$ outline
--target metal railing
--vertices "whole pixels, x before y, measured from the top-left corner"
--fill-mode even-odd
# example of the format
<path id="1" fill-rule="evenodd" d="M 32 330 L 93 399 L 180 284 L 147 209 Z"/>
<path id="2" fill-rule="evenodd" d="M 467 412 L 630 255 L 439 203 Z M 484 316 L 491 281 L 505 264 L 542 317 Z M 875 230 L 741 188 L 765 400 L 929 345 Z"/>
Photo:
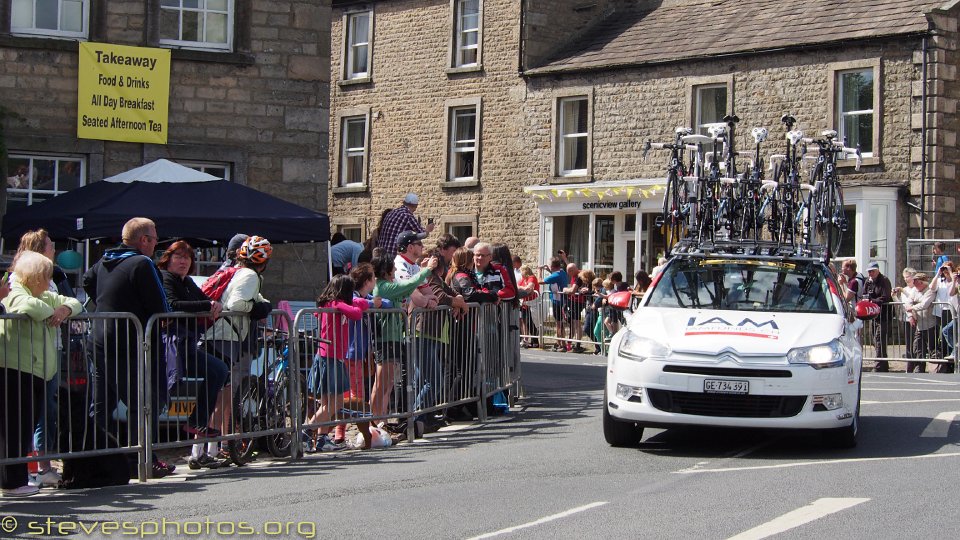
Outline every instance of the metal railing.
<path id="1" fill-rule="evenodd" d="M 292 322 L 287 312 L 274 310 L 269 325 L 250 324 L 247 339 L 235 340 L 246 332 L 227 332 L 224 324 L 210 326 L 209 314 L 168 313 L 151 316 L 145 327 L 130 313 L 79 314 L 61 325 L 62 345 L 55 355 L 44 350 L 41 365 L 55 364 L 59 379 L 59 402 L 60 436 L 46 434 L 43 455 L 30 455 L 35 423 L 57 405 L 46 406 L 54 391 L 39 377 L 22 398 L 26 406 L 7 416 L 5 441 L 17 440 L 0 459 L 0 465 L 109 454 L 137 454 L 137 478 L 146 482 L 155 451 L 224 440 L 236 462 L 247 459 L 259 443 L 275 456 L 300 456 L 302 430 L 397 419 L 407 421 L 407 439 L 415 438 L 415 419 L 452 407 L 476 403 L 480 420 L 486 420 L 485 400 L 501 390 L 515 395 L 520 380 L 517 311 L 507 304 L 470 305 L 462 314 L 445 307 L 431 310 L 368 309 L 358 321 L 346 321 L 343 314 L 329 309 L 300 310 Z M 27 359 L 34 355 L 31 322 L 24 315 L 0 315 L 0 332 L 12 337 L 13 351 Z M 14 383 L 25 363 L 12 364 L 8 353 L 3 384 Z M 221 318 L 234 321 L 248 314 L 223 312 Z M 389 389 L 385 399 L 374 400 L 371 391 Z M 334 355 L 325 362 L 317 353 L 321 348 Z"/>
<path id="2" fill-rule="evenodd" d="M 957 319 L 957 310 L 950 302 L 934 302 L 931 312 L 911 322 L 902 302 L 892 302 L 881 306 L 881 314 L 874 320 L 866 321 L 861 336 L 864 360 L 881 363 L 880 368 L 888 367 L 884 363 L 889 361 L 906 362 L 908 372 L 915 368 L 925 369 L 925 363 L 956 365 L 956 362 L 945 358 L 951 353 L 950 339 L 955 346 L 958 338 L 958 324 L 949 325 Z"/>
<path id="3" fill-rule="evenodd" d="M 626 322 L 625 310 L 616 309 L 603 304 L 599 307 L 595 306 L 597 297 L 594 293 L 584 295 L 549 291 L 548 286 L 542 286 L 539 296 L 535 300 L 523 302 L 520 317 L 522 321 L 520 338 L 525 346 L 550 350 L 585 352 L 599 352 L 605 356 L 609 346 L 610 339 Z"/>

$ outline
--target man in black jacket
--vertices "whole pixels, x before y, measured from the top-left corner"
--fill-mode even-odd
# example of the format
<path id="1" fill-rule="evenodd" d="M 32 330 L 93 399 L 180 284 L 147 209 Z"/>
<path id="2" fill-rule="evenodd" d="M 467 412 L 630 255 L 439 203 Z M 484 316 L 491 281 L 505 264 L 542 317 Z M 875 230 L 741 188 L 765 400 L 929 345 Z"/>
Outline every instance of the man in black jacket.
<path id="1" fill-rule="evenodd" d="M 146 218 L 133 218 L 124 225 L 122 232 L 123 244 L 107 251 L 101 259 L 83 275 L 83 287 L 88 296 L 95 304 L 95 313 L 130 312 L 136 317 L 146 333 L 148 319 L 155 314 L 170 312 L 159 271 L 152 259 L 158 240 L 155 223 Z M 141 406 L 138 399 L 138 389 L 142 383 L 139 379 L 137 367 L 139 342 L 137 332 L 130 322 L 120 319 L 95 321 L 93 332 L 95 373 L 93 374 L 95 397 L 91 413 L 97 423 L 118 436 L 117 422 L 112 419 L 113 411 L 121 399 L 127 408 L 127 437 L 120 440 L 122 446 L 136 444 L 138 435 L 138 416 Z M 160 347 L 153 347 L 148 364 L 154 384 L 144 390 L 153 405 L 151 412 L 153 434 L 157 434 L 157 417 L 162 395 L 156 390 L 164 385 L 165 377 L 159 357 Z M 153 464 L 153 477 L 164 477 L 175 468 L 155 460 Z M 99 440 L 96 448 L 104 448 L 102 444 Z"/>
<path id="2" fill-rule="evenodd" d="M 865 298 L 881 307 L 881 312 L 879 317 L 873 321 L 872 329 L 877 358 L 887 358 L 887 338 L 893 317 L 892 307 L 890 303 L 892 298 L 892 286 L 890 280 L 881 273 L 877 262 L 871 262 L 867 266 L 868 279 L 865 284 Z M 887 361 L 878 361 L 875 368 L 875 372 L 887 372 L 889 369 Z"/>

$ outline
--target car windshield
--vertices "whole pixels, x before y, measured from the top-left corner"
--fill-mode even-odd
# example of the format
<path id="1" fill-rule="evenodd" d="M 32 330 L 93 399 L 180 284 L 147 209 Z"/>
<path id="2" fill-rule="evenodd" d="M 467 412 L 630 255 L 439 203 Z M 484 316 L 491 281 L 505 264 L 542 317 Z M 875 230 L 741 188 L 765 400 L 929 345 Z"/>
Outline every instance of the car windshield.
<path id="1" fill-rule="evenodd" d="M 646 306 L 699 309 L 718 309 L 746 311 L 832 313 L 835 309 L 827 278 L 820 264 L 797 262 L 754 261 L 686 258 L 675 261 L 666 268 L 650 297 Z"/>

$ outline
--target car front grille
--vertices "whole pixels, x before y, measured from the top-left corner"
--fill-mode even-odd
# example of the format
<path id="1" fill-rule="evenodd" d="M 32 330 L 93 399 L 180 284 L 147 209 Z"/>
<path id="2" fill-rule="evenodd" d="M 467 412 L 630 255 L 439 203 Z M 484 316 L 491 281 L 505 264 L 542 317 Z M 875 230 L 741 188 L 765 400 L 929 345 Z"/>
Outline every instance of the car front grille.
<path id="1" fill-rule="evenodd" d="M 806 396 L 780 396 L 724 394 L 668 391 L 648 388 L 647 391 L 652 405 L 659 410 L 672 413 L 718 417 L 765 418 L 783 418 L 798 415 L 806 401 Z"/>
<path id="2" fill-rule="evenodd" d="M 667 365 L 663 367 L 663 372 L 718 376 L 738 377 L 781 378 L 791 378 L 793 373 L 789 370 L 742 368 L 731 368 L 700 366 L 689 366 Z"/>

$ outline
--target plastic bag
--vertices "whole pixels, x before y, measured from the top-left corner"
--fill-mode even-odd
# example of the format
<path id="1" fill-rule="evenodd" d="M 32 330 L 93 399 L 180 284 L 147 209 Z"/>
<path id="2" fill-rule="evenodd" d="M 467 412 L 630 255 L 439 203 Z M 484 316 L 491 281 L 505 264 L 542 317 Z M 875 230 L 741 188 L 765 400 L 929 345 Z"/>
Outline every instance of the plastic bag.
<path id="1" fill-rule="evenodd" d="M 371 441 L 371 448 L 378 448 L 391 446 L 392 440 L 389 433 L 381 428 L 372 426 L 370 427 Z M 362 434 L 358 433 L 356 439 L 356 446 L 361 448 L 364 443 Z"/>

